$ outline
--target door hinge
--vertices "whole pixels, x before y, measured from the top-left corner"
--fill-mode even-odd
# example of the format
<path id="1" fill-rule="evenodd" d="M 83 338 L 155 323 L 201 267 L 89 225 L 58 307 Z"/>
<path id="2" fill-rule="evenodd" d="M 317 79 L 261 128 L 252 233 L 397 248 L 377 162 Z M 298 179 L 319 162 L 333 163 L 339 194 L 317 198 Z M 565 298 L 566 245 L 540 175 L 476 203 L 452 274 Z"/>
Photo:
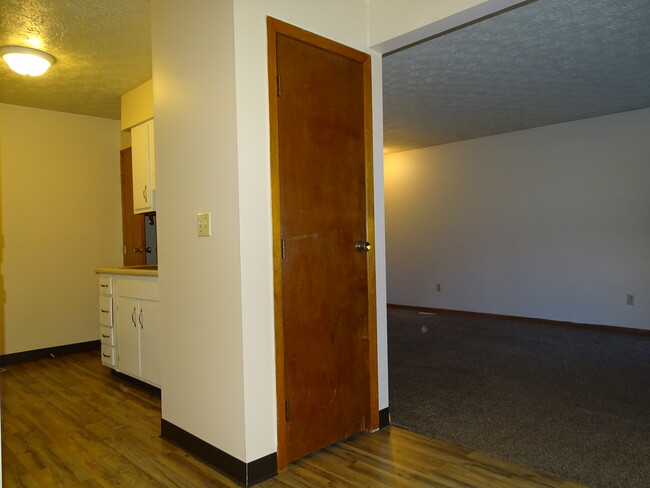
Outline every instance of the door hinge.
<path id="1" fill-rule="evenodd" d="M 290 415 L 289 402 L 287 401 L 285 401 L 285 421 L 287 421 L 287 423 L 290 419 Z"/>
<path id="2" fill-rule="evenodd" d="M 127 253 L 127 246 L 123 246 L 123 254 L 126 255 Z"/>
<path id="3" fill-rule="evenodd" d="M 284 238 L 281 238 L 281 257 L 283 261 L 286 257 L 286 247 Z"/>
<path id="4" fill-rule="evenodd" d="M 277 77 L 277 96 L 280 97 L 282 96 L 281 82 L 281 78 L 279 74 Z"/>

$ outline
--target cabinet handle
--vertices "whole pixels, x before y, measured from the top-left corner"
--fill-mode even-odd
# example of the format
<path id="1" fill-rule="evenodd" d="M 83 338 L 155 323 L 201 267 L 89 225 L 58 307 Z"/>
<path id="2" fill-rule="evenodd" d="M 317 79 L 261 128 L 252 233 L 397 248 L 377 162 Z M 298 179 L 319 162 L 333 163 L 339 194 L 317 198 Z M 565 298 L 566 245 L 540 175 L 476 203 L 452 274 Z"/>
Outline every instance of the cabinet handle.
<path id="1" fill-rule="evenodd" d="M 143 189 L 143 196 L 145 203 L 148 203 L 147 194 L 147 185 L 145 185 Z"/>
<path id="2" fill-rule="evenodd" d="M 132 313 L 132 322 L 134 327 L 137 327 L 135 320 L 136 308 L 135 306 Z"/>
<path id="3" fill-rule="evenodd" d="M 100 284 L 100 287 L 104 288 L 108 288 L 108 285 L 104 284 Z"/>
<path id="4" fill-rule="evenodd" d="M 109 311 L 110 310 L 104 309 L 100 309 L 102 313 L 108 313 Z"/>
<path id="5" fill-rule="evenodd" d="M 104 353 L 102 353 L 102 356 L 105 358 L 110 358 L 111 356 Z"/>
<path id="6" fill-rule="evenodd" d="M 108 338 L 111 336 L 103 334 L 102 333 L 102 337 L 104 338 Z"/>
<path id="7" fill-rule="evenodd" d="M 140 324 L 141 328 L 142 330 L 143 328 L 143 319 L 142 321 L 143 315 L 143 311 L 141 308 L 138 320 Z"/>

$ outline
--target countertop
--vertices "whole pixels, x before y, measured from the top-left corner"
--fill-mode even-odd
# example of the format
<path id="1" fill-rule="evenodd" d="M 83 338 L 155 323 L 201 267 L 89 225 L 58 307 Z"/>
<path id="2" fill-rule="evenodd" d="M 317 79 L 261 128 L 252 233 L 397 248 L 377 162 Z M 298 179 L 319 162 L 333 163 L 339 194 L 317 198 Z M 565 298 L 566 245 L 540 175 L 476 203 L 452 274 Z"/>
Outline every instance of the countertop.
<path id="1" fill-rule="evenodd" d="M 158 265 L 140 265 L 138 266 L 122 266 L 104 267 L 100 267 L 95 269 L 95 273 L 98 274 L 102 273 L 107 274 L 137 275 L 146 276 L 158 276 Z"/>

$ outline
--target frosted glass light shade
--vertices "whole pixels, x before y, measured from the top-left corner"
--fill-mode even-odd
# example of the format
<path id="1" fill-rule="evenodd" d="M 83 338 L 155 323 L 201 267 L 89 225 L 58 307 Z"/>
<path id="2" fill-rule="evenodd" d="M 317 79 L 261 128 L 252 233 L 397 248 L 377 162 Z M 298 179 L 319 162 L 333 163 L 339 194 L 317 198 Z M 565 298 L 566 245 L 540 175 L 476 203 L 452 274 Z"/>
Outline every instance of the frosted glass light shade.
<path id="1" fill-rule="evenodd" d="M 55 58 L 47 53 L 31 48 L 16 46 L 5 46 L 0 49 L 0 54 L 12 70 L 22 75 L 37 76 L 41 75 L 46 72 L 49 67 L 54 63 Z"/>

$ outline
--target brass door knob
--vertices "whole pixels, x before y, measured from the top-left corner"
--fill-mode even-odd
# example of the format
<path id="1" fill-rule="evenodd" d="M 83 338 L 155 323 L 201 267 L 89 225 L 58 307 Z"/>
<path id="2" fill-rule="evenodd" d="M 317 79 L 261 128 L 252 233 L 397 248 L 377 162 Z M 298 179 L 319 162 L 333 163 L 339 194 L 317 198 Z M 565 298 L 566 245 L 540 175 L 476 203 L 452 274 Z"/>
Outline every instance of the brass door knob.
<path id="1" fill-rule="evenodd" d="M 360 252 L 367 252 L 371 250 L 371 245 L 369 242 L 365 241 L 358 241 L 355 245 L 355 249 Z"/>

